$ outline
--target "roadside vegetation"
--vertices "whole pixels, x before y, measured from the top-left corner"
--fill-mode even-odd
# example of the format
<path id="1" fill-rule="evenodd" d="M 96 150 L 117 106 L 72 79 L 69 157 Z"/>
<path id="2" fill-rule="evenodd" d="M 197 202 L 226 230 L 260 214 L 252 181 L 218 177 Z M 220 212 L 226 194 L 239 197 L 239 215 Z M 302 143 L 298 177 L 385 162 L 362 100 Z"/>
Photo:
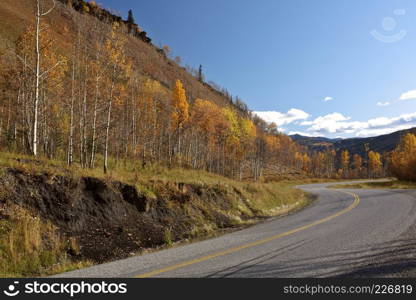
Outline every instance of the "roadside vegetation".
<path id="1" fill-rule="evenodd" d="M 391 156 L 391 165 L 390 167 L 392 174 L 400 180 L 416 182 L 416 135 L 409 133 L 404 136 L 401 141 L 397 148 L 393 152 Z"/>
<path id="2" fill-rule="evenodd" d="M 396 179 L 385 182 L 376 182 L 358 183 L 343 185 L 335 185 L 330 188 L 354 188 L 358 189 L 361 188 L 365 189 L 378 188 L 403 189 L 416 189 L 416 135 L 409 133 L 404 135 L 400 142 L 392 153 L 389 153 L 389 171 Z"/>
<path id="3" fill-rule="evenodd" d="M 330 188 L 339 189 L 416 189 L 416 183 L 407 181 L 392 180 L 392 181 L 383 182 L 385 181 L 376 182 L 368 182 L 349 184 L 343 184 L 330 186 Z"/>
<path id="4" fill-rule="evenodd" d="M 67 253 L 78 251 L 78 247 L 73 239 L 65 240 L 58 232 L 55 226 L 50 222 L 43 220 L 34 214 L 16 204 L 0 204 L 0 277 L 30 277 L 42 275 L 48 275 L 85 267 L 92 264 L 87 261 L 72 261 Z"/>
<path id="5" fill-rule="evenodd" d="M 227 229 L 234 229 L 254 223 L 267 217 L 282 215 L 299 209 L 307 205 L 311 199 L 305 192 L 294 188 L 295 185 L 322 181 L 320 180 L 306 179 L 263 182 L 238 181 L 208 172 L 189 169 L 154 166 L 142 169 L 141 165 L 133 162 L 121 165 L 114 164 L 108 173 L 104 174 L 100 167 L 85 169 L 74 164 L 69 167 L 62 161 L 8 153 L 0 152 L 1 193 L 0 198 L 0 277 L 20 277 L 49 275 L 138 254 L 155 248 L 170 247 L 177 243 L 209 237 L 218 234 Z M 89 234 L 85 239 L 82 227 L 80 232 L 71 231 L 71 224 L 60 216 L 68 213 L 64 202 L 66 195 L 77 194 L 85 188 L 80 183 L 86 178 L 97 178 L 111 195 L 115 181 L 134 186 L 140 197 L 146 200 L 150 208 L 138 214 L 130 203 L 125 204 L 126 213 L 132 212 L 134 221 L 125 222 L 121 212 L 111 216 L 114 204 L 95 203 L 95 199 L 82 198 L 89 203 L 78 204 L 108 211 L 109 224 L 102 219 L 93 220 L 97 228 L 90 224 L 85 226 L 85 231 Z M 85 219 L 94 218 L 87 212 L 80 210 L 76 214 L 84 215 Z M 53 193 L 59 203 L 50 203 L 49 193 Z M 122 228 L 122 233 L 112 231 L 119 224 L 126 224 Z M 46 202 L 50 205 L 44 212 L 37 207 L 44 207 Z M 69 186 L 80 186 L 75 190 L 66 190 Z M 103 253 L 98 253 L 97 247 L 103 247 Z M 141 235 L 144 227 L 147 231 L 146 236 Z M 106 249 L 104 244 L 110 244 L 112 249 Z M 68 198 L 69 203 L 77 202 L 73 199 Z M 123 198 L 115 198 L 116 204 Z"/>

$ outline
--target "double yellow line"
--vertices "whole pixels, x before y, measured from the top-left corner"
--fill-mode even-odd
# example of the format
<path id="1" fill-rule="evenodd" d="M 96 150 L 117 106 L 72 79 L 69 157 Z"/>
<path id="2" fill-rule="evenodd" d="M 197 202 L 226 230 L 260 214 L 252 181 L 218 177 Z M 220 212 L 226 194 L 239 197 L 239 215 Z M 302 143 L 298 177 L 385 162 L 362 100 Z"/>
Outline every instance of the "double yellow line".
<path id="1" fill-rule="evenodd" d="M 343 210 L 339 212 L 309 224 L 274 236 L 249 243 L 205 256 L 173 265 L 146 273 L 135 276 L 135 278 L 147 278 L 156 276 L 160 274 L 186 267 L 195 264 L 199 263 L 215 258 L 223 256 L 234 253 L 241 250 L 257 246 L 291 235 L 298 232 L 306 230 L 313 227 L 327 222 L 347 213 L 359 205 L 360 199 L 358 195 L 353 193 L 347 192 L 342 192 L 350 195 L 354 197 L 354 202 L 350 206 Z"/>

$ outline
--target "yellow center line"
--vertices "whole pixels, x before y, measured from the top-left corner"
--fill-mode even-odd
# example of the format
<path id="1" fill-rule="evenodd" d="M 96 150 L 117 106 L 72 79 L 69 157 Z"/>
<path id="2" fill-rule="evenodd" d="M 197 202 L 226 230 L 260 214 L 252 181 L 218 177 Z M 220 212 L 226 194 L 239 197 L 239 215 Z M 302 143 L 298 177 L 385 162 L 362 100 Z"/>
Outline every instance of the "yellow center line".
<path id="1" fill-rule="evenodd" d="M 160 274 L 175 270 L 206 261 L 215 258 L 237 252 L 238 251 L 267 243 L 293 234 L 327 222 L 331 220 L 347 213 L 359 205 L 360 201 L 359 196 L 353 193 L 347 192 L 342 192 L 350 195 L 354 197 L 354 202 L 350 206 L 343 210 L 339 212 L 309 224 L 274 236 L 238 246 L 219 252 L 188 261 L 183 262 L 160 269 L 139 275 L 135 276 L 135 278 L 146 278 L 153 277 Z"/>

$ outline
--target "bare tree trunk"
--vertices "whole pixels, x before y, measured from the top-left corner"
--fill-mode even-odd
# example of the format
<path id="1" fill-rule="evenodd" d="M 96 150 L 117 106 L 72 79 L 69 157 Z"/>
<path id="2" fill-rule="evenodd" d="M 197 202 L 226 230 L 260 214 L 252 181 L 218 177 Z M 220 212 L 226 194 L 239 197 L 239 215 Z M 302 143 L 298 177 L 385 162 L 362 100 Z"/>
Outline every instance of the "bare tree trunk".
<path id="1" fill-rule="evenodd" d="M 112 102 L 114 86 L 114 82 L 113 82 L 111 87 L 109 103 L 107 118 L 106 127 L 105 147 L 104 156 L 104 173 L 106 174 L 108 170 L 108 155 L 109 139 L 109 135 L 111 116 Z"/>
<path id="2" fill-rule="evenodd" d="M 32 149 L 33 155 L 37 156 L 38 154 L 37 144 L 38 144 L 37 134 L 38 126 L 38 110 L 39 102 L 40 68 L 40 23 L 41 15 L 40 0 L 37 0 L 36 24 L 36 50 L 35 48 L 36 56 L 35 82 L 35 94 L 33 122 L 33 132 Z"/>
<path id="3" fill-rule="evenodd" d="M 95 153 L 96 137 L 96 133 L 97 113 L 98 102 L 99 92 L 99 77 L 97 77 L 96 80 L 96 91 L 94 105 L 93 119 L 92 132 L 92 143 L 91 152 L 90 167 L 93 168 L 94 168 L 95 162 Z"/>
<path id="4" fill-rule="evenodd" d="M 87 145 L 87 117 L 88 119 L 87 112 L 87 107 L 88 103 L 87 102 L 88 82 L 88 66 L 86 62 L 85 71 L 84 89 L 83 104 L 83 142 L 82 140 L 83 146 L 83 154 L 82 152 L 83 160 L 83 167 L 87 167 L 88 164 L 87 159 L 87 150 L 88 152 Z"/>
<path id="5" fill-rule="evenodd" d="M 40 0 L 37 0 L 36 11 L 36 26 L 35 41 L 36 45 L 35 52 L 36 56 L 35 58 L 36 62 L 35 73 L 35 98 L 34 102 L 33 123 L 33 129 L 32 152 L 35 157 L 38 155 L 38 115 L 40 92 L 40 80 L 42 75 L 40 71 L 41 50 L 40 47 L 40 32 L 41 30 L 40 25 L 41 17 L 42 17 L 48 14 L 54 9 L 55 5 L 55 0 L 53 0 L 53 7 L 47 12 L 43 13 L 41 7 Z"/>
<path id="6" fill-rule="evenodd" d="M 72 87 L 71 96 L 70 117 L 70 129 L 69 136 L 68 151 L 68 155 L 67 162 L 68 166 L 71 166 L 73 162 L 73 143 L 74 123 L 74 108 L 75 88 L 75 57 L 73 62 L 72 79 Z"/>

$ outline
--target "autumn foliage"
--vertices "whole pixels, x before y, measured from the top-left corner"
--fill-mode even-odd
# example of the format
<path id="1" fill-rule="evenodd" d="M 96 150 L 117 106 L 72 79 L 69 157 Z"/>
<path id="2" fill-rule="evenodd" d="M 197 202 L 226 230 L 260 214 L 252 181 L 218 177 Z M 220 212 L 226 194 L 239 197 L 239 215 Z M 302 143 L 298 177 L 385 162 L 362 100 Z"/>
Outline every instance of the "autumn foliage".
<path id="1" fill-rule="evenodd" d="M 0 56 L 0 82 L 4 88 L 0 101 L 0 142 L 3 148 L 14 152 L 29 153 L 54 159 L 67 161 L 68 166 L 76 165 L 82 168 L 93 168 L 100 166 L 106 173 L 119 164 L 139 169 L 154 165 L 190 168 L 212 172 L 238 179 L 250 179 L 259 180 L 268 176 L 275 178 L 302 176 L 326 178 L 350 178 L 379 177 L 385 175 L 385 160 L 380 154 L 368 150 L 364 156 L 350 154 L 347 150 L 330 148 L 320 151 L 312 151 L 295 143 L 291 138 L 279 132 L 277 125 L 267 123 L 249 111 L 246 105 L 238 98 L 205 83 L 200 74 L 179 73 L 180 66 L 170 67 L 174 62 L 162 55 L 163 65 L 151 55 L 160 56 L 156 48 L 148 48 L 146 53 L 136 53 L 136 49 L 131 46 L 131 35 L 122 20 L 110 18 L 103 22 L 67 8 L 71 12 L 74 27 L 65 49 L 61 49 L 53 38 L 53 31 L 46 18 L 40 18 L 40 30 L 39 91 L 35 90 L 36 77 L 33 71 L 35 65 L 36 31 L 33 25 L 28 26 L 19 36 L 11 47 Z M 408 150 L 397 150 L 392 159 L 392 168 L 398 173 L 410 160 L 407 156 Z M 101 10 L 92 1 L 86 7 L 98 17 Z M 83 1 L 69 1 L 75 9 Z M 138 64 L 137 55 L 145 56 Z M 33 150 L 35 143 L 38 150 Z"/>
<path id="2" fill-rule="evenodd" d="M 416 181 L 416 135 L 409 133 L 404 136 L 401 142 L 393 153 L 391 159 L 390 168 L 393 175 L 402 180 Z"/>

